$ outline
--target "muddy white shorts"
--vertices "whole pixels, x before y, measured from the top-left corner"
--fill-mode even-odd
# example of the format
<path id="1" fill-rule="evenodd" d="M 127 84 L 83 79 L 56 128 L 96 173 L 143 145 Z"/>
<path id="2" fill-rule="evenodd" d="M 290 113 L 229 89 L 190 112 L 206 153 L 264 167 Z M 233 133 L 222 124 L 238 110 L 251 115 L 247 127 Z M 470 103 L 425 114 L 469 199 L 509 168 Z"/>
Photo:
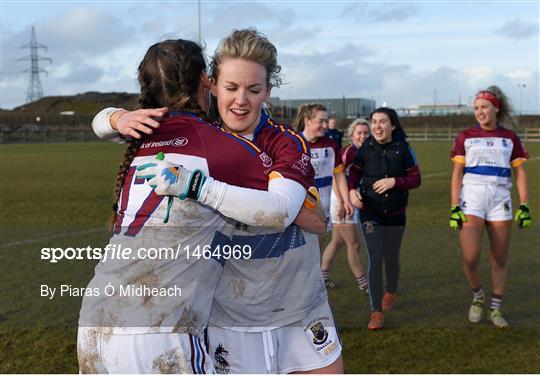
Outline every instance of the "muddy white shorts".
<path id="1" fill-rule="evenodd" d="M 344 224 L 358 224 L 358 209 L 355 209 L 352 216 L 346 217 L 342 219 L 338 218 L 339 203 L 333 191 L 332 191 L 330 203 L 330 210 L 331 222 L 334 226 Z"/>
<path id="2" fill-rule="evenodd" d="M 213 359 L 215 368 L 217 373 L 247 373 L 252 374 L 287 373 L 312 370 L 325 367 L 337 360 L 342 350 L 341 344 L 328 302 L 326 302 L 318 308 L 310 312 L 306 318 L 302 320 L 283 327 L 271 329 L 259 332 L 245 332 L 212 326 L 208 326 L 208 335 L 209 349 Z"/>
<path id="3" fill-rule="evenodd" d="M 512 219 L 512 200 L 509 188 L 495 185 L 467 184 L 462 186 L 460 194 L 460 205 L 464 213 L 476 216 L 484 219 L 487 221 L 504 221 Z"/>
<path id="4" fill-rule="evenodd" d="M 85 327 L 79 327 L 77 339 L 77 350 L 80 373 L 113 373 L 117 374 L 122 373 L 138 374 L 157 373 L 196 374 L 215 373 L 212 362 L 204 344 L 198 337 L 183 333 L 122 334 L 108 334 Z"/>

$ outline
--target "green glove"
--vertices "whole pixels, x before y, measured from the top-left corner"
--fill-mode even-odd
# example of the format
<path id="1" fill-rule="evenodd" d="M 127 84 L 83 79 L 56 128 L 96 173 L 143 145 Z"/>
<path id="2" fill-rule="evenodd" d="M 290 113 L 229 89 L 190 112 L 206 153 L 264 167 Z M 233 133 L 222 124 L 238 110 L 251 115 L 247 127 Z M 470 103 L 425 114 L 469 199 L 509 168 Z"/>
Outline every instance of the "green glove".
<path id="1" fill-rule="evenodd" d="M 530 209 L 527 203 L 522 203 L 519 207 L 515 214 L 514 219 L 515 222 L 518 222 L 518 226 L 520 229 L 525 228 L 531 227 L 532 225 L 532 220 L 530 212 Z"/>
<path id="2" fill-rule="evenodd" d="M 466 216 L 459 205 L 455 205 L 451 207 L 451 215 L 449 223 L 451 228 L 454 230 L 461 230 L 463 226 L 463 223 L 467 222 L 467 218 Z"/>

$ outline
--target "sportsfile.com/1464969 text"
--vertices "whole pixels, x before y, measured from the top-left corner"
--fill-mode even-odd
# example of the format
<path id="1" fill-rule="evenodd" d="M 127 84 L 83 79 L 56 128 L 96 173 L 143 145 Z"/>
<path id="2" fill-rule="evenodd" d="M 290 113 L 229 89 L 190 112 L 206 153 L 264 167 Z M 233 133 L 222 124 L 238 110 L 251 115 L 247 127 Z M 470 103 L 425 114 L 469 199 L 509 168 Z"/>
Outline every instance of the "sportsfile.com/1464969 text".
<path id="1" fill-rule="evenodd" d="M 109 244 L 103 248 L 87 246 L 88 247 L 73 247 L 61 248 L 57 247 L 41 248 L 41 260 L 45 260 L 51 263 L 56 263 L 62 260 L 81 260 L 86 259 L 101 260 L 101 262 L 105 262 L 109 260 L 170 260 L 182 258 L 189 259 L 249 259 L 252 255 L 252 251 L 251 246 L 247 245 L 208 245 L 184 246 L 180 244 L 175 248 L 165 247 L 143 247 L 134 249 L 115 244 Z"/>

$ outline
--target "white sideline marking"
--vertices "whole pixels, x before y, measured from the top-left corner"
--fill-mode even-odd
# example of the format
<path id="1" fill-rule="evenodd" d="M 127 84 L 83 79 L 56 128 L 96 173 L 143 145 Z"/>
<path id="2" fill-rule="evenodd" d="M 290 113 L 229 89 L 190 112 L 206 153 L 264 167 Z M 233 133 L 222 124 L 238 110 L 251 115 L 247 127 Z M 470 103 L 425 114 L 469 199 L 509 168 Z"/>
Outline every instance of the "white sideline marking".
<path id="1" fill-rule="evenodd" d="M 64 237 L 72 235 L 76 235 L 92 233 L 96 233 L 103 230 L 103 228 L 95 228 L 93 229 L 80 231 L 76 232 L 72 232 L 68 234 L 64 233 L 60 234 L 56 234 L 45 237 L 31 239 L 9 243 L 4 244 L 0 245 L 0 249 L 7 247 L 33 243 L 38 241 L 52 239 L 60 237 Z M 451 171 L 443 171 L 434 173 L 422 175 L 422 178 L 429 178 L 437 176 L 441 176 L 451 174 Z M 532 161 L 539 160 L 540 156 L 536 156 L 538 157 L 531 158 L 527 161 Z"/>
<path id="2" fill-rule="evenodd" d="M 95 229 L 76 231 L 77 232 L 63 233 L 55 234 L 48 236 L 44 237 L 36 238 L 8 243 L 0 245 L 0 249 L 3 248 L 13 246 L 17 246 L 26 244 L 30 244 L 38 241 L 47 240 L 61 237 L 65 237 L 73 235 L 78 235 L 82 234 L 95 233 L 102 231 L 104 231 L 104 228 L 93 228 Z"/>

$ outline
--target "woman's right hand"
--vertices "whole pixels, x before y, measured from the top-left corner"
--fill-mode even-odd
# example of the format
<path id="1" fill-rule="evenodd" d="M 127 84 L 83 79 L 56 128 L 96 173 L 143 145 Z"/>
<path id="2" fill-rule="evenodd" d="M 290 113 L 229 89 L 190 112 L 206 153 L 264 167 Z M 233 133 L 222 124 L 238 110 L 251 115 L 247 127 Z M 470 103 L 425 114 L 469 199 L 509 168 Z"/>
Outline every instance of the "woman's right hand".
<path id="1" fill-rule="evenodd" d="M 363 205 L 362 199 L 360 194 L 357 190 L 353 189 L 352 188 L 349 192 L 350 201 L 353 206 L 359 209 L 360 209 L 364 206 Z"/>
<path id="2" fill-rule="evenodd" d="M 161 107 L 163 108 L 151 109 L 140 109 L 133 111 L 119 110 L 114 113 L 113 114 L 110 119 L 110 124 L 112 128 L 118 130 L 119 133 L 125 136 L 130 136 L 136 139 L 141 139 L 141 133 L 152 134 L 154 129 L 160 126 L 159 122 L 168 111 L 168 107 Z"/>

